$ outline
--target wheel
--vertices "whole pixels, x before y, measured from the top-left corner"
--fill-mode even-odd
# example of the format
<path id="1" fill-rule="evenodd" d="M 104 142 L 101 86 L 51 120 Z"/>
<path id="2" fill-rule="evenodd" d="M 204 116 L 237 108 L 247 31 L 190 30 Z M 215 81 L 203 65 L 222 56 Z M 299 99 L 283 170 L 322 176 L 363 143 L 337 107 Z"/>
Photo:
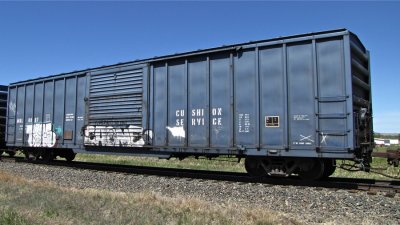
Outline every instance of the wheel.
<path id="1" fill-rule="evenodd" d="M 266 176 L 267 174 L 265 170 L 261 164 L 261 160 L 257 158 L 251 157 L 247 157 L 245 160 L 245 168 L 248 174 L 251 176 L 257 177 L 262 176 Z"/>
<path id="2" fill-rule="evenodd" d="M 16 153 L 13 151 L 6 151 L 6 152 L 10 157 L 14 157 Z"/>
<path id="3" fill-rule="evenodd" d="M 74 152 L 67 154 L 65 157 L 65 159 L 69 162 L 73 161 L 75 159 L 76 153 L 72 153 Z"/>
<path id="4" fill-rule="evenodd" d="M 41 156 L 42 160 L 46 162 L 52 162 L 50 161 L 54 160 L 55 157 L 52 151 L 45 151 Z"/>
<path id="5" fill-rule="evenodd" d="M 307 160 L 306 162 L 308 165 L 302 167 L 299 171 L 299 177 L 304 180 L 317 180 L 323 177 L 325 168 L 325 161 L 321 159 L 309 159 L 311 160 Z"/>
<path id="6" fill-rule="evenodd" d="M 336 161 L 333 159 L 326 159 L 325 162 L 325 168 L 322 178 L 327 178 L 333 174 L 335 172 L 336 168 Z"/>
<path id="7" fill-rule="evenodd" d="M 38 157 L 31 152 L 27 151 L 23 151 L 24 156 L 25 160 L 29 161 L 33 161 L 37 160 Z"/>

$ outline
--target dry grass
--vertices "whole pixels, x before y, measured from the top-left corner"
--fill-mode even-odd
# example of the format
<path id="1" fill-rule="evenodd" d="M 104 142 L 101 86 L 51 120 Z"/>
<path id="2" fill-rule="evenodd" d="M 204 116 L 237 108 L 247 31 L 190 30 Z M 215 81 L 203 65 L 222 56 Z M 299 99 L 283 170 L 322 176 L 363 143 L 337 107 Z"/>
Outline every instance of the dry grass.
<path id="1" fill-rule="evenodd" d="M 100 225 L 105 224 L 300 224 L 294 220 L 288 219 L 284 215 L 259 208 L 245 208 L 234 203 L 222 202 L 217 204 L 203 201 L 198 199 L 179 196 L 173 198 L 165 197 L 155 193 L 134 193 L 112 192 L 102 190 L 90 189 L 83 190 L 62 188 L 52 184 L 27 180 L 15 177 L 7 173 L 0 171 L 0 224 L 90 224 Z"/>

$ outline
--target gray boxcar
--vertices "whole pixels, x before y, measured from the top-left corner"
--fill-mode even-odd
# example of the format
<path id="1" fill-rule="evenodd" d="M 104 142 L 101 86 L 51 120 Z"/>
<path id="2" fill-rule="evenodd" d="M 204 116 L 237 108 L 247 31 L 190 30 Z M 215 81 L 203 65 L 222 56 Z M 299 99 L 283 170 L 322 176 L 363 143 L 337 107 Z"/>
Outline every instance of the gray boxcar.
<path id="1" fill-rule="evenodd" d="M 367 168 L 372 148 L 372 116 L 369 53 L 357 37 L 346 29 L 340 29 L 239 44 L 101 67 L 14 83 L 9 86 L 9 100 L 6 143 L 8 147 L 21 149 L 37 157 L 52 158 L 57 155 L 72 160 L 75 153 L 83 152 L 148 155 L 183 158 L 192 155 L 216 156 L 229 155 L 246 158 L 246 169 L 251 173 L 257 175 L 278 169 L 287 174 L 333 167 L 334 159 L 350 159 L 363 163 Z"/>
<path id="2" fill-rule="evenodd" d="M 4 86 L 0 85 L 0 139 L 0 155 L 6 147 L 5 140 L 5 135 L 6 125 L 5 127 L 6 121 L 7 101 L 7 93 L 8 89 L 7 86 Z"/>

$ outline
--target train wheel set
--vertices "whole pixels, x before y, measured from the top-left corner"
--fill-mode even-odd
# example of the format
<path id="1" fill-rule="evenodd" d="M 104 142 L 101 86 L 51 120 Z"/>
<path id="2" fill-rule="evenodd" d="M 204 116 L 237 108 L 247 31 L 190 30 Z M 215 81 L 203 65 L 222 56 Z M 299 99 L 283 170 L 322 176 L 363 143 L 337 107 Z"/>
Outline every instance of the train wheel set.
<path id="1" fill-rule="evenodd" d="M 25 159 L 28 160 L 41 160 L 46 162 L 50 162 L 58 157 L 63 158 L 67 161 L 70 162 L 74 160 L 76 155 L 73 150 L 69 149 L 65 149 L 61 150 L 57 149 L 31 149 L 27 150 L 28 149 L 20 151 L 23 153 Z M 12 153 L 15 154 L 15 153 L 16 152 Z"/>
<path id="2" fill-rule="evenodd" d="M 252 176 L 280 176 L 287 177 L 293 174 L 293 173 L 298 174 L 300 178 L 307 180 L 312 180 L 323 179 L 328 177 L 333 174 L 336 168 L 336 164 L 335 160 L 329 159 L 320 159 L 310 158 L 306 159 L 286 158 L 279 159 L 277 160 L 269 158 L 247 157 L 245 160 L 245 168 L 248 173 Z"/>

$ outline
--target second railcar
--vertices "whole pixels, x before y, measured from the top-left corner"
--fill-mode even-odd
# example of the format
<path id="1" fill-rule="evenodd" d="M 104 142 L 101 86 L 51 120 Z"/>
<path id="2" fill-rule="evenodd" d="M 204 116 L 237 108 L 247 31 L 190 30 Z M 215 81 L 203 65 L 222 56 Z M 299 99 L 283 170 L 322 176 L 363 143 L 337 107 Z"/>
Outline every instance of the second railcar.
<path id="1" fill-rule="evenodd" d="M 0 85 L 0 156 L 6 148 L 5 138 L 6 122 L 7 101 L 7 93 L 8 89 L 7 86 Z"/>
<path id="2" fill-rule="evenodd" d="M 246 158 L 246 168 L 251 174 L 260 175 L 280 171 L 284 174 L 298 173 L 304 177 L 312 179 L 331 175 L 335 159 L 349 159 L 357 161 L 368 167 L 372 148 L 372 110 L 369 61 L 369 54 L 356 35 L 345 29 L 285 37 L 246 43 L 90 69 L 15 83 L 9 87 L 9 100 L 6 141 L 9 147 L 22 149 L 39 157 L 50 158 L 59 155 L 71 160 L 76 152 L 153 155 L 161 157 L 184 157 L 194 155 L 204 155 L 210 157 L 228 155 Z"/>

